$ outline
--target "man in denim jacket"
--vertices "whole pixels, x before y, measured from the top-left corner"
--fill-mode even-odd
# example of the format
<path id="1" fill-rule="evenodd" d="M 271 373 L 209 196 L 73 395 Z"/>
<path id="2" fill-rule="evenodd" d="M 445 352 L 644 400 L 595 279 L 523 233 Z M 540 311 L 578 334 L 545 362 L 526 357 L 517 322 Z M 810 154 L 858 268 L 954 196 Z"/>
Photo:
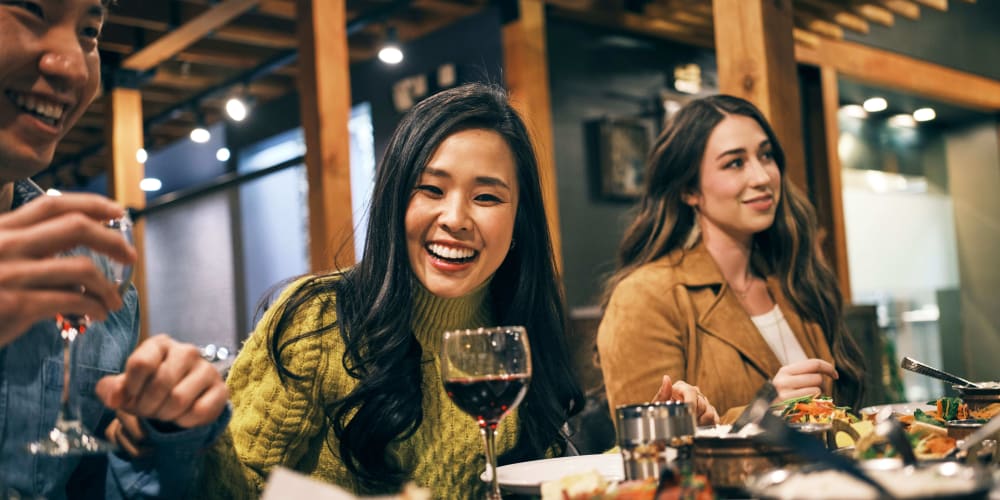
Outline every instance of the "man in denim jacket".
<path id="1" fill-rule="evenodd" d="M 229 418 L 228 395 L 220 374 L 190 345 L 179 343 L 162 334 L 137 346 L 138 310 L 134 289 L 122 296 L 89 259 L 58 258 L 59 253 L 81 245 L 121 262 L 135 262 L 135 251 L 100 222 L 123 214 L 122 207 L 97 195 L 71 194 L 56 197 L 44 196 L 28 178 L 50 164 L 56 145 L 95 98 L 101 81 L 97 41 L 106 13 L 102 0 L 0 0 L 0 496 L 62 498 L 183 497 L 194 478 L 198 452 L 216 438 Z M 121 452 L 93 457 L 51 458 L 27 454 L 26 444 L 41 439 L 55 423 L 63 384 L 62 345 L 54 318 L 57 313 L 87 314 L 95 321 L 77 355 L 81 371 L 75 373 L 70 391 L 81 396 L 80 415 L 85 427 L 124 446 Z"/>

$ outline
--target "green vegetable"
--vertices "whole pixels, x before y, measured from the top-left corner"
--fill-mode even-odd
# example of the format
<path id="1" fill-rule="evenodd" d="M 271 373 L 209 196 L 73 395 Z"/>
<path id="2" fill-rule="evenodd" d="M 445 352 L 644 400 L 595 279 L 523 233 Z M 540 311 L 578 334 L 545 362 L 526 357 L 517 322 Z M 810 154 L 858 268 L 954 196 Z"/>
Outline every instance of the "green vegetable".
<path id="1" fill-rule="evenodd" d="M 920 409 L 916 409 L 913 414 L 914 420 L 924 423 L 929 424 L 940 427 L 945 427 L 944 424 L 933 417 L 927 414 Z"/>

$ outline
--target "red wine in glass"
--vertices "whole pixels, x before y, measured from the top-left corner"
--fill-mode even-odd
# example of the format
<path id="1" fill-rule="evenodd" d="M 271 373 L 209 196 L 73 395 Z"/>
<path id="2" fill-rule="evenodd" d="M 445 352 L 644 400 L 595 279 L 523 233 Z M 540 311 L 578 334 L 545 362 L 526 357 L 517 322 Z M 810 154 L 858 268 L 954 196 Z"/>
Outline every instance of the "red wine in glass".
<path id="1" fill-rule="evenodd" d="M 489 500 L 501 499 L 496 471 L 495 432 L 499 421 L 520 403 L 527 391 L 531 375 L 531 353 L 525 328 L 518 326 L 484 328 L 446 331 L 443 336 L 441 358 L 441 375 L 446 392 L 457 407 L 475 418 L 484 437 L 487 465 L 491 480 L 491 488 L 485 497 Z"/>
<path id="2" fill-rule="evenodd" d="M 456 405 L 465 412 L 476 418 L 480 426 L 490 425 L 495 428 L 502 417 L 509 411 L 518 405 L 523 398 L 528 389 L 529 376 L 522 374 L 514 375 L 500 375 L 492 376 L 456 378 L 444 381 L 444 385 L 448 395 Z"/>

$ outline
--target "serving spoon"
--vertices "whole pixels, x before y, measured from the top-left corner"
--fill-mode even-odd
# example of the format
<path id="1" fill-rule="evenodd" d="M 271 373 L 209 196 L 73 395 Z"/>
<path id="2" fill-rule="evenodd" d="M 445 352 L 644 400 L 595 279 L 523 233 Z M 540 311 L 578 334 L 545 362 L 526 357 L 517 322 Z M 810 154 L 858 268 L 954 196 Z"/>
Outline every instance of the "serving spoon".
<path id="1" fill-rule="evenodd" d="M 740 414 L 730 429 L 730 434 L 736 434 L 747 425 L 751 423 L 758 423 L 766 412 L 768 412 L 771 406 L 771 402 L 776 398 L 778 393 L 776 388 L 770 381 L 766 381 L 758 390 L 753 399 Z"/>
<path id="2" fill-rule="evenodd" d="M 954 384 L 974 388 L 979 388 L 979 385 L 966 379 L 944 371 L 932 367 L 908 357 L 904 357 L 901 362 L 901 367 L 907 370 Z"/>

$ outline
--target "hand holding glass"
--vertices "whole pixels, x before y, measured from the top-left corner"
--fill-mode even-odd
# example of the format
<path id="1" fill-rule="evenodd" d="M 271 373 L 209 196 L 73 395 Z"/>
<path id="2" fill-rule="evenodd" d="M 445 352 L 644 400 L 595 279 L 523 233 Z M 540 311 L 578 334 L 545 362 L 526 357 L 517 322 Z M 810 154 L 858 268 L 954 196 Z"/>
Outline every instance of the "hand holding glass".
<path id="1" fill-rule="evenodd" d="M 519 326 L 510 326 L 449 331 L 444 333 L 442 348 L 441 366 L 442 378 L 447 394 L 458 407 L 476 419 L 484 437 L 486 457 L 491 480 L 491 488 L 486 498 L 492 500 L 501 499 L 496 473 L 495 431 L 500 420 L 520 403 L 527 391 L 531 375 L 531 356 L 527 335 L 524 328 Z"/>
<path id="2" fill-rule="evenodd" d="M 71 391 L 73 375 L 77 368 L 77 359 L 75 355 L 79 344 L 76 340 L 78 336 L 84 335 L 91 324 L 90 318 L 85 315 L 69 314 L 59 314 L 56 318 L 57 327 L 63 340 L 63 384 L 60 407 L 55 426 L 48 434 L 46 438 L 29 444 L 27 448 L 30 454 L 57 457 L 103 453 L 114 450 L 114 446 L 107 442 L 92 435 L 84 426 L 80 418 L 78 397 Z M 90 257 L 106 278 L 118 285 L 118 294 L 124 294 L 130 283 L 133 266 L 114 261 L 85 247 L 77 247 L 62 254 L 61 257 L 85 256 Z M 122 217 L 105 222 L 107 228 L 120 234 L 129 244 L 133 244 L 132 229 L 132 222 L 127 214 Z"/>

